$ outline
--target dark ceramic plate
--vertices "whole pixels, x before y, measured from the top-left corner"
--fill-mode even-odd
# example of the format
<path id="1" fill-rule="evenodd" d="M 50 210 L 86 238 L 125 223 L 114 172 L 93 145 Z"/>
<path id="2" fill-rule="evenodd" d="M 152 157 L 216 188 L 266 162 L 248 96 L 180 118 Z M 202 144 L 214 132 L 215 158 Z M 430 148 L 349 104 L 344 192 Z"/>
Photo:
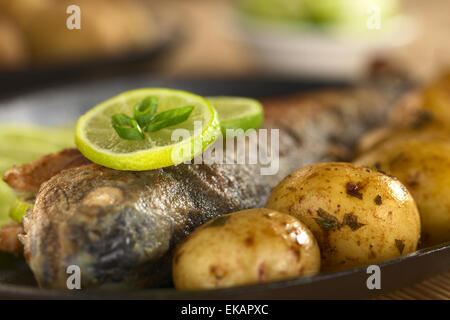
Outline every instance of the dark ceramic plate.
<path id="1" fill-rule="evenodd" d="M 33 276 L 23 260 L 0 253 L 0 298 L 67 299 L 79 298 L 100 299 L 132 299 L 251 299 L 325 299 L 368 298 L 421 280 L 438 273 L 449 270 L 450 266 L 450 243 L 417 251 L 413 254 L 381 264 L 381 290 L 368 290 L 366 283 L 369 276 L 365 268 L 361 268 L 337 273 L 324 274 L 309 278 L 300 278 L 295 280 L 237 288 L 198 292 L 179 292 L 169 288 L 163 288 L 129 292 L 67 291 L 59 291 L 45 290 L 37 288 Z M 192 80 L 164 81 L 152 79 L 142 76 L 123 77 L 105 81 L 99 81 L 48 89 L 0 101 L 0 122 L 17 121 L 50 125 L 65 124 L 74 121 L 85 111 L 102 100 L 129 89 L 144 87 L 169 87 L 188 90 L 203 95 L 244 95 L 258 97 L 287 94 L 295 92 L 312 90 L 329 86 L 346 86 L 341 83 L 316 83 L 308 81 L 254 80 Z"/>

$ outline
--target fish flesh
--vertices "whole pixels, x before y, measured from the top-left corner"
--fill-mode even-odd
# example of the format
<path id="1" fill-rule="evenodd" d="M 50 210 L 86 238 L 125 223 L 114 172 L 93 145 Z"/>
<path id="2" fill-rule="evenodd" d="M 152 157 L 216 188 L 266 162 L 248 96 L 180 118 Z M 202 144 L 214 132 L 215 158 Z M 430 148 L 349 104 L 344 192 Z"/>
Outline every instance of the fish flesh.
<path id="1" fill-rule="evenodd" d="M 245 209 L 264 206 L 273 186 L 295 169 L 314 162 L 337 160 L 350 160 L 354 146 L 361 135 L 386 121 L 386 115 L 393 103 L 409 86 L 383 82 L 366 86 L 324 91 L 263 101 L 265 109 L 265 128 L 279 130 L 280 169 L 276 175 L 268 176 L 260 175 L 260 165 L 185 164 L 143 172 L 128 172 L 112 170 L 95 164 L 86 164 L 81 161 L 80 165 L 58 172 L 41 185 L 37 195 L 34 209 L 26 214 L 23 221 L 24 233 L 21 237 L 24 247 L 24 255 L 40 287 L 65 289 L 68 275 L 66 271 L 70 265 L 80 266 L 82 288 L 121 289 L 136 289 L 170 284 L 171 261 L 174 248 L 198 226 L 219 215 Z M 20 174 L 7 182 L 14 186 L 14 179 L 20 179 Z"/>
<path id="2" fill-rule="evenodd" d="M 27 202 L 32 203 L 42 183 L 50 179 L 50 178 L 63 170 L 82 165 L 92 163 L 87 159 L 76 149 L 66 149 L 56 154 L 51 154 L 45 155 L 36 160 L 31 163 L 18 166 L 14 166 L 7 171 L 3 176 L 3 180 L 21 196 Z M 0 251 L 9 253 L 17 256 L 23 253 L 23 246 L 17 236 L 23 232 L 23 227 L 21 223 L 12 222 L 0 226 Z"/>
<path id="3" fill-rule="evenodd" d="M 19 241 L 18 237 L 23 231 L 23 227 L 21 223 L 15 222 L 11 222 L 3 225 L 0 229 L 0 252 L 7 252 L 12 254 L 18 257 L 23 251 L 23 246 Z"/>
<path id="4" fill-rule="evenodd" d="M 91 163 L 76 149 L 66 149 L 56 154 L 49 154 L 43 156 L 29 164 L 14 166 L 7 171 L 3 176 L 3 180 L 18 193 L 37 193 L 42 183 L 49 180 L 50 178 L 63 170 Z"/>

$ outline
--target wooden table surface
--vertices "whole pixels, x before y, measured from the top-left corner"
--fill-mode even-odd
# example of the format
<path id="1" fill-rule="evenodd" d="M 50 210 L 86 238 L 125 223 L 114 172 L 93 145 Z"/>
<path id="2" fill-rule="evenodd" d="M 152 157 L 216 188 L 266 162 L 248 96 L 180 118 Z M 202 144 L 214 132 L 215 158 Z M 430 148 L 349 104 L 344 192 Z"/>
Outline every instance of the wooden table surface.
<path id="1" fill-rule="evenodd" d="M 388 294 L 382 295 L 375 299 L 382 300 L 414 300 L 418 299 L 423 300 L 434 300 L 438 299 L 443 300 L 450 300 L 450 271 L 440 274 L 424 281 L 395 291 Z"/>

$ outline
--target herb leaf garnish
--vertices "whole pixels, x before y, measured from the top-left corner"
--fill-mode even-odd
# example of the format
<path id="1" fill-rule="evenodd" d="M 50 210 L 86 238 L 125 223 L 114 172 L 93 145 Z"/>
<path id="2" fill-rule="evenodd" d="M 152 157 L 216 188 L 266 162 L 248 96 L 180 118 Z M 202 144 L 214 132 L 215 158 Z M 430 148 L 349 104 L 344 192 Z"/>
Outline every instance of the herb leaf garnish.
<path id="1" fill-rule="evenodd" d="M 160 130 L 183 122 L 188 119 L 194 108 L 194 106 L 185 106 L 172 109 L 156 114 L 158 106 L 158 97 L 150 96 L 135 104 L 134 109 L 134 118 L 129 117 L 124 113 L 112 115 L 112 126 L 120 137 L 127 140 L 141 140 L 145 139 L 145 134 L 142 132 L 155 132 Z"/>
<path id="2" fill-rule="evenodd" d="M 325 231 L 335 230 L 339 230 L 346 225 L 353 231 L 355 231 L 364 226 L 365 224 L 358 222 L 358 218 L 354 215 L 352 213 L 348 213 L 344 215 L 342 223 L 338 221 L 338 219 L 321 208 L 317 209 L 317 215 L 321 218 L 314 218 L 314 219 L 321 229 Z"/>
<path id="3" fill-rule="evenodd" d="M 146 137 L 143 133 L 136 120 L 124 114 L 116 114 L 112 116 L 112 125 L 119 136 L 124 139 L 129 140 L 142 140 Z"/>
<path id="4" fill-rule="evenodd" d="M 156 115 L 151 121 L 148 125 L 145 130 L 147 132 L 155 132 L 167 127 L 175 125 L 183 122 L 187 120 L 194 108 L 194 106 L 184 106 L 186 107 L 181 107 L 169 110 Z"/>
<path id="5" fill-rule="evenodd" d="M 157 110 L 158 104 L 158 100 L 156 97 L 150 96 L 139 102 L 134 106 L 134 117 L 135 119 L 138 123 L 141 128 L 145 128 L 150 122 L 155 114 Z"/>
<path id="6" fill-rule="evenodd" d="M 400 254 L 403 254 L 403 249 L 404 251 L 405 245 L 404 240 L 395 239 L 395 244 Z"/>
<path id="7" fill-rule="evenodd" d="M 342 223 L 342 225 L 346 225 L 349 226 L 352 231 L 355 231 L 360 228 L 364 226 L 365 224 L 358 222 L 358 218 L 354 215 L 350 213 L 346 214 L 345 213 Z"/>
<path id="8" fill-rule="evenodd" d="M 314 218 L 314 219 L 319 226 L 325 231 L 331 230 L 338 226 L 339 224 L 338 220 L 327 212 L 321 208 L 320 207 L 317 211 L 317 215 L 318 214 L 320 218 Z"/>

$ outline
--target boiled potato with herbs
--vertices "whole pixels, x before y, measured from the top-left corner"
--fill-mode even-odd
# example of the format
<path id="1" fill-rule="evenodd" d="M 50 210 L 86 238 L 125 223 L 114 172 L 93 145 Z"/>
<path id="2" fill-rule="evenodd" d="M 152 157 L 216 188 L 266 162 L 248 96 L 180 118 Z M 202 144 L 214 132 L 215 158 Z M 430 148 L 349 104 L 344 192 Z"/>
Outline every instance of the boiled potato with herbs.
<path id="1" fill-rule="evenodd" d="M 442 243 L 450 240 L 450 142 L 428 138 L 417 137 L 403 140 L 394 139 L 386 141 L 370 152 L 356 159 L 355 163 L 367 166 L 373 166 L 380 170 L 396 177 L 409 189 L 417 204 L 421 216 L 422 228 L 421 246 L 425 247 Z"/>
<path id="2" fill-rule="evenodd" d="M 389 117 L 389 121 L 394 128 L 402 128 L 421 127 L 427 124 L 434 123 L 446 126 L 450 129 L 450 71 L 435 80 L 425 88 L 411 92 L 403 97 L 394 107 L 390 112 Z"/>
<path id="3" fill-rule="evenodd" d="M 424 97 L 423 106 L 424 110 L 430 114 L 434 121 L 442 123 L 450 127 L 450 73 L 446 73 L 440 78 L 425 89 L 424 93 Z"/>
<path id="4" fill-rule="evenodd" d="M 418 243 L 420 232 L 420 219 L 414 200 L 405 187 L 397 180 L 374 170 L 347 163 L 336 163 L 332 162 L 310 165 L 295 171 L 283 180 L 273 191 L 265 207 L 292 215 L 307 225 L 317 239 L 321 252 L 323 271 L 334 271 L 371 264 L 390 259 L 415 251 Z"/>
<path id="5" fill-rule="evenodd" d="M 439 140 L 450 141 L 450 128 L 437 123 L 431 123 L 425 126 L 407 128 L 397 129 L 385 127 L 376 129 L 373 130 L 361 138 L 357 147 L 357 154 L 361 155 L 370 151 L 387 141 L 391 141 L 395 140 L 402 141 L 408 140 L 412 138 L 430 139 Z"/>
<path id="6" fill-rule="evenodd" d="M 312 275 L 320 271 L 320 253 L 317 243 L 312 234 L 302 223 L 292 216 L 267 209 L 250 209 L 229 214 L 219 217 L 201 226 L 191 234 L 188 238 L 176 251 L 173 262 L 173 279 L 176 288 L 186 290 L 228 287 L 287 279 L 305 275 Z"/>

